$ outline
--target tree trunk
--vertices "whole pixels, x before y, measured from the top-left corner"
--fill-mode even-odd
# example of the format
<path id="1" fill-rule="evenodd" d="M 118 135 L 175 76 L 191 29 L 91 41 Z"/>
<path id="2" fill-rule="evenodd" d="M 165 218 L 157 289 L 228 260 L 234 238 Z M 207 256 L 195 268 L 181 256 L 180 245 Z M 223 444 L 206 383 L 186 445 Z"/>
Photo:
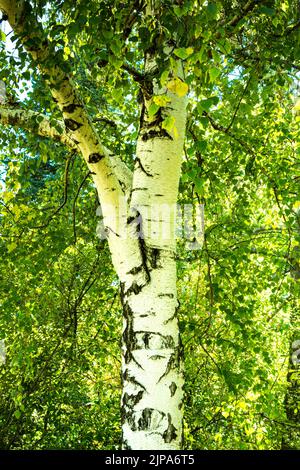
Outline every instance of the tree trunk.
<path id="1" fill-rule="evenodd" d="M 300 328 L 295 328 L 295 322 L 299 320 L 295 317 L 299 316 L 297 311 L 297 315 L 293 315 L 291 322 L 293 330 L 289 353 L 289 363 L 287 377 L 287 387 L 284 402 L 286 417 L 288 421 L 285 427 L 282 439 L 282 450 L 300 450 L 300 368 L 299 360 L 300 354 Z"/>
<path id="2" fill-rule="evenodd" d="M 291 267 L 291 274 L 295 282 L 293 290 L 294 303 L 290 321 L 292 332 L 290 341 L 289 356 L 289 361 L 287 377 L 287 388 L 284 403 L 286 415 L 288 422 L 283 433 L 281 450 L 292 449 L 300 449 L 300 336 L 299 295 L 300 268 L 299 259 L 300 246 L 296 245 L 293 250 L 290 261 Z"/>
<path id="3" fill-rule="evenodd" d="M 183 390 L 182 351 L 176 314 L 177 301 L 176 296 L 176 266 L 173 252 L 158 249 L 147 250 L 146 261 L 151 271 L 151 279 L 141 288 L 134 280 L 128 290 L 122 285 L 121 295 L 124 313 L 123 352 L 123 365 L 122 369 L 123 385 L 122 405 L 123 449 L 179 449 L 182 444 L 182 408 Z"/>
<path id="4" fill-rule="evenodd" d="M 124 315 L 122 378 L 123 377 L 122 411 L 123 449 L 182 449 L 183 393 L 183 375 L 182 352 L 177 315 L 176 270 L 176 242 L 175 237 L 177 197 L 186 121 L 186 99 L 158 86 L 154 79 L 151 96 L 144 94 L 139 137 L 137 143 L 137 147 L 127 225 L 131 227 L 131 237 L 134 232 L 138 240 L 139 260 L 125 272 L 123 278 L 119 275 L 121 282 L 121 293 Z M 163 109 L 154 117 L 148 112 L 152 97 L 164 94 L 169 100 L 167 109 Z M 166 131 L 161 123 L 168 117 L 175 122 L 176 132 Z"/>

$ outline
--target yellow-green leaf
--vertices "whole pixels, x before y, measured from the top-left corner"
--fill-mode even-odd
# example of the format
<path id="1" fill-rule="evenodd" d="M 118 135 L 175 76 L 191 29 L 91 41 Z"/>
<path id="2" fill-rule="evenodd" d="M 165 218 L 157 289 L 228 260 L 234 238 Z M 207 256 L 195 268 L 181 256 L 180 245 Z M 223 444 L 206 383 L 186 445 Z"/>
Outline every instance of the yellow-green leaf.
<path id="1" fill-rule="evenodd" d="M 179 138 L 178 137 L 178 133 L 177 129 L 175 125 L 176 121 L 174 117 L 172 116 L 168 116 L 162 123 L 162 128 L 166 130 L 169 134 L 174 136 L 175 139 Z"/>
<path id="2" fill-rule="evenodd" d="M 167 88 L 172 92 L 178 96 L 181 97 L 185 96 L 188 92 L 188 85 L 180 79 L 176 77 L 175 78 L 169 81 L 167 85 Z"/>
<path id="3" fill-rule="evenodd" d="M 160 78 L 161 86 L 165 86 L 167 82 L 169 75 L 169 70 L 164 70 L 166 71 L 163 71 Z"/>
<path id="4" fill-rule="evenodd" d="M 158 95 L 153 97 L 153 102 L 160 107 L 166 106 L 170 101 L 170 98 L 168 96 L 164 95 Z"/>
<path id="5" fill-rule="evenodd" d="M 148 110 L 148 114 L 151 119 L 155 114 L 156 114 L 160 107 L 159 105 L 153 102 L 152 102 L 149 107 Z"/>
<path id="6" fill-rule="evenodd" d="M 220 75 L 220 70 L 218 68 L 214 67 L 212 67 L 209 71 L 210 81 L 213 82 L 217 79 L 216 78 Z"/>
<path id="7" fill-rule="evenodd" d="M 14 251 L 17 246 L 17 243 L 15 242 L 13 242 L 9 244 L 8 243 L 7 248 L 9 253 L 13 251 Z"/>
<path id="8" fill-rule="evenodd" d="M 174 54 L 178 57 L 184 60 L 185 59 L 190 56 L 193 52 L 193 48 L 191 47 L 187 48 L 179 48 L 174 50 Z"/>

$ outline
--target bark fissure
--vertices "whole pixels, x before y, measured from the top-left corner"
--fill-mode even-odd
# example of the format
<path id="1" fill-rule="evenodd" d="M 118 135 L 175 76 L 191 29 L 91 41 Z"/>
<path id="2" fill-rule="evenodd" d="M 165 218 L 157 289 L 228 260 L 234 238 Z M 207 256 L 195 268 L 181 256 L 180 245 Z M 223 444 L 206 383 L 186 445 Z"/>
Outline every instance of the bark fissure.
<path id="1" fill-rule="evenodd" d="M 139 167 L 143 172 L 144 173 L 148 176 L 151 177 L 155 176 L 152 174 L 147 170 L 145 168 L 140 159 L 141 158 L 136 157 L 136 162 L 137 162 Z M 148 189 L 148 187 L 144 188 L 147 189 Z M 133 189 L 136 190 L 136 188 Z"/>

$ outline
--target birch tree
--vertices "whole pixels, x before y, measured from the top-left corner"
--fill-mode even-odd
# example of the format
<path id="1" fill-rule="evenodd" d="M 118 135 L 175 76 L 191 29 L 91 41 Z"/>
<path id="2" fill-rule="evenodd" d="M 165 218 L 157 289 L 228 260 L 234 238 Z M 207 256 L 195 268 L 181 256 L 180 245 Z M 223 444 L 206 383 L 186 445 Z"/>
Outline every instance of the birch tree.
<path id="1" fill-rule="evenodd" d="M 180 449 L 183 444 L 183 354 L 177 317 L 178 303 L 176 288 L 176 206 L 182 159 L 187 130 L 195 137 L 194 124 L 209 123 L 217 130 L 229 135 L 243 97 L 238 104 L 226 127 L 216 124 L 209 112 L 219 101 L 216 85 L 223 60 L 233 60 L 235 70 L 242 64 L 251 74 L 257 65 L 256 49 L 267 51 L 267 40 L 277 34 L 276 25 L 272 24 L 265 39 L 259 35 L 272 15 L 278 15 L 280 26 L 292 41 L 298 23 L 287 21 L 287 11 L 294 12 L 294 2 L 282 9 L 276 4 L 272 9 L 259 1 L 237 2 L 235 9 L 226 2 L 181 2 L 135 1 L 125 5 L 121 2 L 79 2 L 74 6 L 68 2 L 37 2 L 0 0 L 3 21 L 8 22 L 13 31 L 13 40 L 25 67 L 33 70 L 51 97 L 51 107 L 43 113 L 8 100 L 0 106 L 0 123 L 59 143 L 83 158 L 92 177 L 99 198 L 105 231 L 113 265 L 119 279 L 124 321 L 122 340 L 122 421 L 124 449 Z M 97 130 L 95 113 L 90 110 L 89 101 L 93 101 L 92 89 L 87 100 L 76 60 L 80 60 L 87 69 L 90 65 L 87 58 L 92 60 L 94 87 L 106 85 L 101 79 L 107 69 L 118 76 L 131 76 L 133 95 L 138 88 L 137 104 L 139 119 L 135 153 L 131 161 L 118 155 L 105 144 L 105 135 Z M 288 44 L 281 45 L 278 41 L 278 67 L 293 68 L 287 57 Z M 93 52 L 78 53 L 85 40 Z M 128 89 L 125 104 L 133 96 Z M 201 88 L 206 88 L 207 96 L 201 95 Z M 109 19 L 110 29 L 105 26 L 105 19 Z M 262 62 L 266 64 L 270 60 L 268 55 Z M 248 31 L 243 27 L 248 21 Z"/>

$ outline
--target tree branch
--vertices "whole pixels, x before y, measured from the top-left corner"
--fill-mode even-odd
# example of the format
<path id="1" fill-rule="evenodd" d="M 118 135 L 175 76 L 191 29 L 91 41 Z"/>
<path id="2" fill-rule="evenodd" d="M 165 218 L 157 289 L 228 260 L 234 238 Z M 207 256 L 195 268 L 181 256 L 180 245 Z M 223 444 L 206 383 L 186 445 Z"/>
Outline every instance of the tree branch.
<path id="1" fill-rule="evenodd" d="M 11 126 L 25 130 L 42 137 L 49 138 L 66 146 L 72 150 L 80 151 L 77 141 L 72 137 L 71 133 L 67 130 L 63 121 L 59 120 L 54 120 L 43 114 L 21 108 L 9 107 L 2 105 L 0 108 L 0 125 Z M 109 157 L 111 166 L 114 170 L 117 178 L 126 187 L 130 187 L 132 175 L 126 164 L 121 161 L 118 157 L 111 153 L 110 152 Z"/>
<path id="2" fill-rule="evenodd" d="M 224 19 L 221 23 L 222 26 L 234 28 L 242 19 L 258 5 L 261 3 L 263 3 L 262 0 L 249 0 L 240 11 L 237 15 L 236 15 L 228 22 L 227 23 Z"/>
<path id="3" fill-rule="evenodd" d="M 53 45 L 49 43 L 43 30 L 32 13 L 32 6 L 25 0 L 17 1 L 0 0 L 0 8 L 8 17 L 8 21 L 25 48 L 37 65 L 50 88 L 54 100 L 62 112 L 65 128 L 80 150 L 93 176 L 100 198 L 106 198 L 109 191 L 117 190 L 120 195 L 131 188 L 131 173 L 124 163 L 117 159 L 111 159 L 111 152 L 103 145 L 88 113 L 67 71 L 69 65 L 57 59 L 57 55 Z"/>
<path id="4" fill-rule="evenodd" d="M 0 106 L 0 124 L 6 126 L 11 126 L 23 129 L 37 135 L 48 138 L 61 143 L 72 149 L 76 150 L 78 147 L 74 140 L 66 131 L 63 121 L 55 120 L 50 122 L 49 118 L 45 115 L 40 113 L 25 109 Z"/>
<path id="5" fill-rule="evenodd" d="M 243 92 L 242 92 L 235 110 L 231 120 L 229 124 L 226 129 L 226 132 L 228 132 L 232 126 L 239 110 L 242 100 L 243 99 L 246 92 L 249 86 L 251 79 L 251 74 L 247 82 L 245 88 L 244 86 Z"/>
<path id="6" fill-rule="evenodd" d="M 90 170 L 85 176 L 81 182 L 76 192 L 73 202 L 72 213 L 73 211 L 73 231 L 74 239 L 74 243 L 75 245 L 77 241 L 76 226 L 76 203 L 79 196 L 79 194 L 87 179 L 90 175 Z"/>
<path id="7" fill-rule="evenodd" d="M 123 64 L 122 67 L 122 69 L 129 73 L 134 79 L 136 82 L 143 85 L 144 84 L 146 79 L 146 75 L 143 73 L 139 71 L 132 66 L 128 64 Z"/>
<path id="8" fill-rule="evenodd" d="M 59 206 L 49 217 L 46 223 L 42 224 L 38 226 L 30 227 L 33 229 L 41 229 L 47 227 L 52 220 L 63 208 L 66 204 L 68 199 L 69 176 L 69 170 L 71 161 L 74 155 L 73 151 L 72 153 L 67 159 L 65 164 L 64 181 L 64 186 L 63 201 Z"/>

